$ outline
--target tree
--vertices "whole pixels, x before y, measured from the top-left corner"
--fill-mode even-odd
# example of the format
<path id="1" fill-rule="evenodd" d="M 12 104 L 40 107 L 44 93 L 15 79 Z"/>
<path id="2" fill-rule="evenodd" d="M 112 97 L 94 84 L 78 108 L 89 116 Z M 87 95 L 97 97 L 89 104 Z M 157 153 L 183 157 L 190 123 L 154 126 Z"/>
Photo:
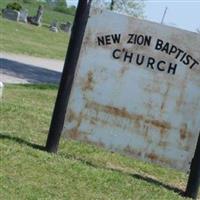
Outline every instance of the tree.
<path id="1" fill-rule="evenodd" d="M 144 4 L 144 0 L 110 0 L 109 4 L 108 1 L 109 0 L 93 0 L 93 5 L 96 7 L 101 7 L 106 8 L 111 10 L 115 10 L 119 12 L 120 13 L 131 15 L 131 16 L 143 18 L 144 10 L 143 12 Z"/>
<path id="2" fill-rule="evenodd" d="M 61 7 L 67 7 L 67 5 L 66 0 L 55 0 L 55 2 L 56 6 Z"/>
<path id="3" fill-rule="evenodd" d="M 67 3 L 66 0 L 45 0 L 49 5 L 53 5 L 57 7 L 67 7 Z"/>

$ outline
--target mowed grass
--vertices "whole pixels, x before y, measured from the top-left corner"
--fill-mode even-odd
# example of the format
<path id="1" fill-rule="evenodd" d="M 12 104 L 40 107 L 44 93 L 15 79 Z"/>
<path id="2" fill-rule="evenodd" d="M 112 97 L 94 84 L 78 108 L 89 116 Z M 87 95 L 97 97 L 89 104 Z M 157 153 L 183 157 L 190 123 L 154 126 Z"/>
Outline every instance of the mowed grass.
<path id="1" fill-rule="evenodd" d="M 56 33 L 49 31 L 49 26 L 52 22 L 56 20 L 60 23 L 64 23 L 68 21 L 72 23 L 74 16 L 69 15 L 62 13 L 54 11 L 47 4 L 43 4 L 44 8 L 44 12 L 42 20 L 42 26 L 38 27 L 33 25 L 17 22 L 5 19 L 0 16 L 0 51 L 6 52 L 10 52 L 14 53 L 23 54 L 39 57 L 59 59 L 64 60 L 67 49 L 69 38 L 69 34 L 62 32 Z M 32 3 L 25 3 L 21 0 L 17 1 L 22 5 L 23 9 L 28 9 L 30 16 L 34 16 L 37 11 L 39 3 L 35 1 Z M 0 9 L 5 8 L 7 4 L 15 1 L 11 0 L 2 0 L 0 3 Z"/>
<path id="2" fill-rule="evenodd" d="M 74 16 L 62 13 L 55 11 L 47 4 L 40 2 L 35 1 L 37 0 L 32 0 L 32 3 L 24 3 L 23 0 L 0 0 L 0 8 L 1 10 L 5 8 L 8 3 L 17 2 L 22 6 L 22 9 L 24 9 L 28 10 L 28 15 L 31 16 L 35 16 L 37 12 L 37 10 L 39 5 L 43 5 L 44 10 L 43 19 L 42 17 L 42 22 L 45 24 L 50 24 L 53 20 L 57 20 L 59 22 L 64 22 L 62 23 L 68 22 L 66 21 L 72 22 L 74 18 Z"/>
<path id="3" fill-rule="evenodd" d="M 48 131 L 53 108 L 57 91 L 57 87 L 48 85 L 6 85 L 1 103 L 0 126 L 0 153 L 1 157 L 0 168 L 0 199 L 7 200 L 32 200 L 37 199 L 62 200 L 71 199 L 78 200 L 111 199 L 115 200 L 160 199 L 176 200 L 184 198 L 173 190 L 184 190 L 186 184 L 187 176 L 183 173 L 170 169 L 163 168 L 156 165 L 146 163 L 132 159 L 98 148 L 94 146 L 74 141 L 67 141 L 62 138 L 58 153 L 56 154 L 50 154 L 41 149 L 45 143 Z"/>
<path id="4" fill-rule="evenodd" d="M 27 24 L 21 23 L 17 23 L 0 17 L 0 51 L 16 53 L 29 55 L 38 57 L 42 57 L 60 59 L 64 59 L 67 50 L 69 35 L 63 32 L 55 33 L 49 31 L 48 28 L 42 27 L 38 27 Z"/>

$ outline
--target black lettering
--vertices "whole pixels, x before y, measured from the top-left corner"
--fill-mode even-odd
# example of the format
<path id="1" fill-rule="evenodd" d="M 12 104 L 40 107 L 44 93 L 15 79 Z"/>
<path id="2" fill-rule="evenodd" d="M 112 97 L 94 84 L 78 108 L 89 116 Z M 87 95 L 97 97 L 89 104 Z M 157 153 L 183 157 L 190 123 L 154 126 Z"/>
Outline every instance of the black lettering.
<path id="1" fill-rule="evenodd" d="M 139 53 L 136 58 L 136 64 L 138 65 L 142 65 L 144 61 L 145 56 L 141 56 L 141 59 L 139 61 L 140 55 Z"/>
<path id="2" fill-rule="evenodd" d="M 106 43 L 106 45 L 110 45 L 111 43 L 111 36 L 110 35 L 106 35 L 105 37 Z"/>
<path id="3" fill-rule="evenodd" d="M 139 35 L 137 38 L 137 44 L 142 45 L 144 42 L 144 36 L 143 35 Z"/>
<path id="4" fill-rule="evenodd" d="M 147 65 L 147 69 L 150 65 L 151 69 L 154 69 L 153 64 L 154 66 L 155 60 L 155 59 L 151 57 L 149 57 L 148 60 Z"/>
<path id="5" fill-rule="evenodd" d="M 112 58 L 119 59 L 120 59 L 121 50 L 119 49 L 115 49 L 113 52 L 112 56 L 114 57 Z M 118 53 L 119 53 L 119 54 L 118 55 Z"/>
<path id="6" fill-rule="evenodd" d="M 163 43 L 163 41 L 159 39 L 157 39 L 157 42 L 155 48 L 157 50 L 161 50 Z"/>
<path id="7" fill-rule="evenodd" d="M 179 55 L 182 53 L 184 53 L 184 51 L 180 49 L 178 49 L 178 53 L 175 58 L 178 59 Z"/>
<path id="8" fill-rule="evenodd" d="M 177 48 L 175 45 L 172 45 L 169 51 L 169 55 L 171 55 L 171 53 L 176 53 L 178 49 Z"/>
<path id="9" fill-rule="evenodd" d="M 184 53 L 181 59 L 179 60 L 182 61 L 183 61 L 183 60 L 187 54 L 188 53 Z"/>
<path id="10" fill-rule="evenodd" d="M 97 37 L 98 41 L 98 45 L 101 46 L 101 45 L 105 45 L 105 43 L 104 36 L 100 36 L 102 37 Z"/>
<path id="11" fill-rule="evenodd" d="M 197 62 L 197 61 L 193 59 L 194 62 L 193 63 L 190 67 L 191 70 L 194 66 L 194 65 L 198 64 L 199 66 L 199 62 Z"/>
<path id="12" fill-rule="evenodd" d="M 122 34 L 114 34 L 113 36 L 112 34 L 112 39 L 114 43 L 120 43 L 121 35 Z"/>
<path id="13" fill-rule="evenodd" d="M 126 62 L 126 59 L 129 59 L 129 63 L 131 63 L 133 58 L 133 53 L 128 54 L 128 52 L 125 52 L 124 58 L 124 62 Z"/>
<path id="14" fill-rule="evenodd" d="M 167 54 L 169 51 L 169 43 L 167 42 L 164 46 L 161 51 L 165 51 Z"/>
<path id="15" fill-rule="evenodd" d="M 145 45 L 150 46 L 152 37 L 150 36 L 145 36 L 144 46 L 147 46 Z"/>
<path id="16" fill-rule="evenodd" d="M 191 59 L 193 58 L 189 55 L 188 54 L 185 58 L 187 59 L 182 61 L 184 62 L 183 63 L 186 65 L 188 65 L 190 63 L 190 59 Z"/>
<path id="17" fill-rule="evenodd" d="M 173 76 L 176 72 L 177 64 L 173 64 L 175 65 L 173 67 L 171 62 L 168 69 L 168 74 L 170 74 L 172 70 L 172 72 Z"/>
<path id="18" fill-rule="evenodd" d="M 127 43 L 130 44 L 134 43 L 133 42 L 132 39 L 133 41 L 134 34 L 128 34 L 129 38 Z"/>
<path id="19" fill-rule="evenodd" d="M 161 62 L 160 60 L 157 64 L 157 69 L 160 71 L 165 71 L 165 68 L 161 68 L 160 65 L 162 64 L 166 64 L 166 62 L 161 60 Z"/>

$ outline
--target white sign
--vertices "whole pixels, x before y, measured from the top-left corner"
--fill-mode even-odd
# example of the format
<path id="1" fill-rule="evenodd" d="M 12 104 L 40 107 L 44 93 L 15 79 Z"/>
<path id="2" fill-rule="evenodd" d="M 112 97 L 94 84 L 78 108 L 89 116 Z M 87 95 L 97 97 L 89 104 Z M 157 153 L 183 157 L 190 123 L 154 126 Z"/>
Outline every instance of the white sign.
<path id="1" fill-rule="evenodd" d="M 186 171 L 189 170 L 190 163 L 193 157 L 200 129 L 200 37 L 198 34 L 174 28 L 151 22 L 113 13 L 107 11 L 103 11 L 91 15 L 88 22 L 81 51 L 64 124 L 63 134 L 68 138 L 89 142 L 128 155 L 144 160 L 162 164 Z"/>

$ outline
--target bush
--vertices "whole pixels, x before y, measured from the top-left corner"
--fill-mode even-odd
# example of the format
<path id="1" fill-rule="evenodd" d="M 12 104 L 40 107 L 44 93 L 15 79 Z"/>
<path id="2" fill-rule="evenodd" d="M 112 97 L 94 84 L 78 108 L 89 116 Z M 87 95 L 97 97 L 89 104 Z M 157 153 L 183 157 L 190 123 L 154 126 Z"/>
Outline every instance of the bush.
<path id="1" fill-rule="evenodd" d="M 35 0 L 23 0 L 23 3 L 35 3 Z"/>
<path id="2" fill-rule="evenodd" d="M 11 3 L 7 4 L 6 8 L 9 9 L 20 11 L 22 8 L 22 7 L 19 3 L 15 2 L 13 3 Z"/>
<path id="3" fill-rule="evenodd" d="M 61 6 L 57 6 L 53 8 L 53 10 L 59 12 L 74 16 L 76 11 L 76 8 L 72 7 L 69 8 Z"/>

